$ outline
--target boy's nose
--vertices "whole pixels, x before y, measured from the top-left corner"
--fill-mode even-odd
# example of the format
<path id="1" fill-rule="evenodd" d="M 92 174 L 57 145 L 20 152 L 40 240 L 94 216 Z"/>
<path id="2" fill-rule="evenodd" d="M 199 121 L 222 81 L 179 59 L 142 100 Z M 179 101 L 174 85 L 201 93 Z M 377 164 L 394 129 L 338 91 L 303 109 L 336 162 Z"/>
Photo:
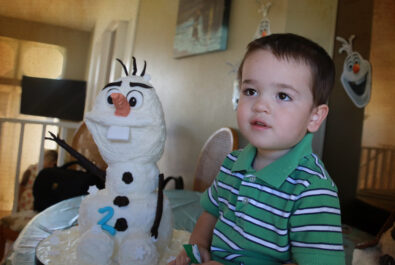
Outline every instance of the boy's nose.
<path id="1" fill-rule="evenodd" d="M 253 110 L 257 112 L 263 112 L 270 113 L 270 104 L 268 99 L 261 95 L 256 100 L 253 106 Z"/>

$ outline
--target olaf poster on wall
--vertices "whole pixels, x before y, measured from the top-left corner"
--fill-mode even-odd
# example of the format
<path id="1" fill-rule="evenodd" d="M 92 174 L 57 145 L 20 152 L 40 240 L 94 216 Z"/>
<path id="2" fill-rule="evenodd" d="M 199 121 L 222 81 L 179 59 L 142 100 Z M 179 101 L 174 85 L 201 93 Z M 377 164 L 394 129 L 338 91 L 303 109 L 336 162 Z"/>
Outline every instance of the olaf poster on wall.
<path id="1" fill-rule="evenodd" d="M 265 3 L 267 4 L 261 2 L 261 6 L 259 10 L 258 8 L 258 12 L 262 14 L 262 18 L 259 24 L 255 33 L 254 38 L 255 39 L 262 37 L 264 37 L 271 34 L 270 25 L 270 20 L 268 17 L 268 13 L 272 4 L 271 2 Z"/>
<path id="2" fill-rule="evenodd" d="M 260 7 L 257 12 L 262 14 L 262 17 L 259 23 L 254 35 L 253 40 L 270 35 L 271 34 L 270 25 L 270 18 L 269 20 L 268 15 L 271 5 L 272 5 L 271 1 L 265 3 L 262 1 L 257 1 L 260 5 Z M 239 82 L 237 78 L 233 80 L 233 88 L 232 99 L 233 109 L 237 111 L 238 102 L 240 97 L 240 93 Z M 228 63 L 226 63 L 232 67 L 231 73 L 236 73 L 237 75 L 237 69 L 238 71 L 239 64 L 233 65 L 235 64 Z"/>
<path id="3" fill-rule="evenodd" d="M 341 54 L 344 50 L 347 54 L 343 66 L 343 70 L 341 76 L 341 82 L 347 94 L 352 101 L 357 107 L 361 108 L 365 107 L 368 103 L 370 99 L 371 89 L 371 67 L 370 62 L 366 60 L 357 52 L 352 50 L 352 42 L 356 35 L 351 35 L 348 40 L 348 41 L 341 37 L 336 37 L 336 39 L 342 43 L 342 47 L 338 50 Z"/>

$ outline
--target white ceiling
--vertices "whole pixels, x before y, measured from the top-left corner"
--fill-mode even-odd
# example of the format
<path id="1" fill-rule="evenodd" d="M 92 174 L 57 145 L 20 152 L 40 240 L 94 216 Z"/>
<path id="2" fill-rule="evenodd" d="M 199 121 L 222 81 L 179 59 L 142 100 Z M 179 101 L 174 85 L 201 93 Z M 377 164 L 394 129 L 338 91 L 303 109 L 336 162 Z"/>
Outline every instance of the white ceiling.
<path id="1" fill-rule="evenodd" d="M 98 12 L 98 6 L 101 1 L 95 0 L 0 0 L 0 15 L 3 16 L 44 23 L 87 31 L 92 31 L 95 23 Z"/>

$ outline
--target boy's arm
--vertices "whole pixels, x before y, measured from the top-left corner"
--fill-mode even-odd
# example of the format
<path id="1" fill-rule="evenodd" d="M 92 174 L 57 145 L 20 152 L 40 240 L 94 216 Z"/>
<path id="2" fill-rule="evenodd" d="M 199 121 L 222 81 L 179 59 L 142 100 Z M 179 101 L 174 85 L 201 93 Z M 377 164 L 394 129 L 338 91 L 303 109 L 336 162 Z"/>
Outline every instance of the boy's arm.
<path id="1" fill-rule="evenodd" d="M 311 180 L 311 184 L 302 194 L 296 202 L 294 211 L 290 217 L 290 231 L 289 235 L 292 247 L 291 250 L 294 262 L 301 265 L 327 265 L 331 264 L 338 265 L 345 265 L 345 259 L 343 245 L 343 239 L 341 225 L 340 206 L 336 188 L 330 179 L 321 179 Z"/>
<path id="2" fill-rule="evenodd" d="M 209 250 L 211 243 L 213 232 L 217 219 L 217 218 L 206 211 L 204 211 L 198 219 L 194 229 L 190 237 L 189 244 L 197 244 L 199 249 L 200 254 L 203 262 L 209 262 L 211 258 L 210 255 Z M 169 263 L 169 265 L 182 265 L 189 264 L 189 259 L 186 254 L 185 250 L 182 250 L 178 255 L 175 260 Z"/>
<path id="3" fill-rule="evenodd" d="M 196 225 L 191 235 L 189 242 L 191 244 L 197 244 L 200 248 L 204 248 L 208 251 L 211 245 L 211 244 L 213 233 L 214 228 L 217 221 L 217 218 L 206 211 L 204 211 L 197 221 Z"/>
<path id="4" fill-rule="evenodd" d="M 210 187 L 202 194 L 200 203 L 204 210 L 198 220 L 192 233 L 190 237 L 189 243 L 198 245 L 199 250 L 203 263 L 203 264 L 210 261 L 211 257 L 209 250 L 212 242 L 212 238 L 214 230 L 215 225 L 217 221 L 219 215 L 217 187 L 217 177 Z M 189 260 L 184 249 L 178 255 L 174 261 L 169 263 L 169 265 L 184 265 L 189 264 Z"/>

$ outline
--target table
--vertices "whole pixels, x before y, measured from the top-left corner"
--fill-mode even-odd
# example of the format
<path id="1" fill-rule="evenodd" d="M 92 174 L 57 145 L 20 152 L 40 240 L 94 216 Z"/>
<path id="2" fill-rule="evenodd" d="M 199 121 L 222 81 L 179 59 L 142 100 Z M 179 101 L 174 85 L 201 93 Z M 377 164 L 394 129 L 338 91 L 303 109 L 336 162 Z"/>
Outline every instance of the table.
<path id="1" fill-rule="evenodd" d="M 76 223 L 78 216 L 78 212 L 83 195 L 60 202 L 48 208 L 34 217 L 21 232 L 13 247 L 13 251 L 5 263 L 8 265 L 31 265 L 35 264 L 35 249 L 39 242 L 49 236 L 55 230 L 68 228 Z M 174 228 L 182 230 L 192 231 L 197 219 L 202 212 L 199 201 L 201 193 L 187 190 L 165 190 L 165 195 L 169 200 L 173 212 Z"/>
<path id="2" fill-rule="evenodd" d="M 20 234 L 14 245 L 14 251 L 6 261 L 6 265 L 34 265 L 35 261 L 35 248 L 40 241 L 50 235 L 52 231 L 59 229 L 63 229 L 72 225 L 76 222 L 81 201 L 83 196 L 66 200 L 50 207 L 34 217 L 28 224 Z M 197 219 L 202 212 L 199 202 L 201 193 L 185 190 L 165 190 L 165 194 L 169 200 L 171 205 L 174 217 L 174 228 L 183 230 L 192 231 Z M 349 232 L 343 234 L 344 244 L 346 255 L 346 264 L 351 265 L 352 255 L 356 243 L 374 238 L 373 236 L 354 228 L 349 227 Z"/>

